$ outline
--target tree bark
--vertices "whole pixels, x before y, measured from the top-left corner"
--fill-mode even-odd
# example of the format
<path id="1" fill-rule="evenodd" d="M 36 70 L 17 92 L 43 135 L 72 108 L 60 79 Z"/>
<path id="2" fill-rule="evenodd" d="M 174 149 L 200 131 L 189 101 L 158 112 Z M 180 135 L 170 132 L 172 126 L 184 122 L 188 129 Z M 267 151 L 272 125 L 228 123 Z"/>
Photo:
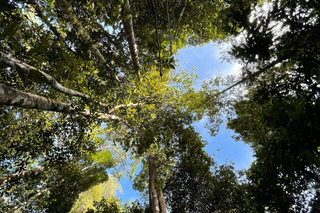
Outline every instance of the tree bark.
<path id="1" fill-rule="evenodd" d="M 153 213 L 166 213 L 166 206 L 163 194 L 161 188 L 156 186 L 156 184 L 158 181 L 158 175 L 156 169 L 155 161 L 154 160 L 154 156 L 151 154 L 149 157 L 149 196 L 150 206 L 152 210 Z"/>
<path id="2" fill-rule="evenodd" d="M 134 32 L 133 28 L 132 17 L 130 14 L 128 18 L 126 18 L 126 17 L 130 10 L 130 5 L 129 0 L 124 0 L 124 2 L 126 6 L 126 8 L 122 8 L 122 20 L 124 29 L 129 46 L 131 56 L 134 68 L 137 76 L 140 81 L 140 69 L 138 59 L 138 52 L 136 46 Z"/>
<path id="3" fill-rule="evenodd" d="M 73 106 L 69 104 L 61 102 L 41 96 L 33 94 L 27 93 L 21 91 L 4 85 L 5 84 L 0 84 L 0 104 L 25 108 L 41 110 L 46 110 L 50 111 L 61 112 L 71 114 L 77 113 L 86 116 L 91 116 L 90 110 L 80 110 Z M 104 113 L 93 113 L 93 115 L 98 115 L 98 119 L 109 120 L 117 120 L 126 123 L 125 120 L 117 116 Z"/>
<path id="4" fill-rule="evenodd" d="M 151 154 L 149 157 L 149 194 L 151 202 L 151 204 L 150 205 L 153 213 L 160 213 L 160 208 L 159 203 L 158 196 L 156 188 L 156 170 L 153 156 Z"/>

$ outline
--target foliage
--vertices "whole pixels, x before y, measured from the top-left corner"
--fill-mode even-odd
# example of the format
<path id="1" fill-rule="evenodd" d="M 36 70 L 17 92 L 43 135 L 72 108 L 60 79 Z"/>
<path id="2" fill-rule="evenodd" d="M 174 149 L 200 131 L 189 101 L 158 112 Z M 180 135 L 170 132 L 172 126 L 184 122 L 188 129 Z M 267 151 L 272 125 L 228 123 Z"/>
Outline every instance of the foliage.
<path id="1" fill-rule="evenodd" d="M 141 213 L 145 212 L 142 206 L 137 202 L 132 203 L 130 206 L 126 206 L 121 208 L 120 203 L 119 205 L 119 200 L 115 199 L 107 199 L 103 198 L 100 202 L 96 202 L 94 203 L 95 211 L 94 209 L 90 209 L 85 213 Z"/>
<path id="2" fill-rule="evenodd" d="M 220 168 L 218 174 L 211 173 L 210 168 L 205 162 L 212 164 L 212 160 L 202 151 L 203 143 L 189 125 L 196 120 L 201 118 L 206 111 L 200 105 L 204 103 L 213 108 L 206 115 L 215 115 L 220 107 L 218 101 L 208 99 L 204 91 L 198 92 L 192 86 L 195 76 L 190 76 L 185 72 L 175 71 L 173 54 L 186 45 L 200 45 L 213 40 L 223 38 L 242 27 L 255 1 L 167 1 L 165 6 L 163 1 L 132 1 L 128 13 L 123 12 L 127 6 L 124 1 L 106 0 L 91 1 L 41 0 L 5 0 L 0 2 L 0 102 L 9 106 L 0 105 L 0 136 L 1 192 L 4 198 L 0 203 L 5 211 L 69 212 L 76 201 L 80 193 L 86 191 L 95 185 L 107 181 L 106 169 L 119 164 L 119 160 L 111 148 L 103 149 L 106 143 L 121 146 L 120 150 L 129 151 L 136 157 L 155 156 L 158 175 L 157 186 L 158 191 L 174 172 L 186 176 L 189 169 L 197 169 L 195 164 L 199 164 L 199 170 L 194 170 L 196 178 L 204 171 L 209 171 L 205 184 L 223 177 L 221 183 L 226 189 L 225 201 L 217 200 L 219 208 L 225 210 L 230 203 L 235 204 L 230 209 L 240 208 L 235 197 L 242 196 L 242 185 L 236 183 L 236 177 L 231 167 Z M 132 72 L 133 67 L 128 46 L 133 43 L 126 36 L 124 21 L 132 15 L 136 41 L 141 67 L 141 79 L 136 79 Z M 110 198 L 95 203 L 95 209 L 87 210 L 93 212 L 122 212 L 118 199 Z M 20 97 L 33 96 L 45 101 L 48 107 L 41 108 L 38 102 L 31 106 L 27 98 L 17 101 L 12 93 L 4 93 L 4 86 L 24 92 Z M 141 206 L 135 204 L 125 211 L 132 212 L 141 211 Z M 201 205 L 205 205 L 216 200 L 217 196 L 206 199 Z M 203 161 L 188 162 L 189 158 L 193 159 L 198 158 Z M 13 106 L 26 106 L 33 109 L 22 109 Z M 194 146 L 196 153 L 188 152 L 189 148 Z M 142 183 L 147 180 L 146 176 L 140 175 Z M 230 190 L 236 190 L 236 196 L 230 195 Z M 231 183 L 224 183 L 227 178 L 231 178 Z M 212 191 L 221 190 L 210 186 Z M 212 193 L 203 188 L 204 193 Z M 10 97 L 14 99 L 8 105 Z M 149 17 L 154 14 L 154 20 Z"/>
<path id="3" fill-rule="evenodd" d="M 93 208 L 94 201 L 95 202 L 100 202 L 103 198 L 106 199 L 113 199 L 115 196 L 116 190 L 119 189 L 120 185 L 116 180 L 114 177 L 110 176 L 108 180 L 104 182 L 94 186 L 88 190 L 79 194 L 79 198 L 78 198 L 70 212 L 71 213 L 76 212 L 74 213 L 80 212 L 84 212 L 89 208 Z"/>
<path id="4" fill-rule="evenodd" d="M 319 123 L 319 50 L 320 44 L 317 38 L 319 32 L 319 6 L 313 1 L 308 2 L 296 0 L 288 2 L 279 0 L 266 3 L 256 8 L 247 22 L 242 23 L 242 42 L 234 43 L 231 53 L 244 64 L 244 78 L 250 79 L 248 86 L 249 93 L 234 105 L 237 116 L 230 121 L 228 125 L 239 134 L 237 138 L 251 144 L 255 151 L 256 160 L 249 170 L 248 176 L 251 186 L 251 193 L 258 205 L 258 211 L 263 213 L 266 207 L 271 211 L 280 212 L 307 212 L 312 190 L 316 190 L 319 182 L 319 154 L 317 150 L 319 143 L 318 127 Z M 253 77 L 255 73 L 260 73 L 259 77 Z M 263 71 L 265 67 L 269 68 Z"/>
<path id="5" fill-rule="evenodd" d="M 177 161 L 169 178 L 165 183 L 164 190 L 168 205 L 171 212 L 255 212 L 255 208 L 254 204 L 246 194 L 246 182 L 239 181 L 245 177 L 240 177 L 236 174 L 232 165 L 227 165 L 217 166 L 213 159 L 208 154 L 203 151 L 204 143 L 196 132 L 192 128 L 184 129 L 184 133 L 181 138 Z"/>

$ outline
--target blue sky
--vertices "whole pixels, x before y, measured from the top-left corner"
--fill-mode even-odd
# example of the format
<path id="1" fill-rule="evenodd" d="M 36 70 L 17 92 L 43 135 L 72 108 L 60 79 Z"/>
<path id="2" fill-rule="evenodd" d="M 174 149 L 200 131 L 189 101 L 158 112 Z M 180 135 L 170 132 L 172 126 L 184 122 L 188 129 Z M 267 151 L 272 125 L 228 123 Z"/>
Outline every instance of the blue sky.
<path id="1" fill-rule="evenodd" d="M 216 44 L 210 43 L 200 47 L 192 47 L 179 50 L 179 55 L 175 58 L 179 60 L 180 68 L 198 75 L 198 79 L 195 86 L 198 90 L 202 82 L 211 78 L 213 78 L 217 75 L 225 75 L 237 73 L 240 68 L 240 65 L 235 63 L 221 62 L 221 51 Z M 200 134 L 208 143 L 205 148 L 205 151 L 209 154 L 215 155 L 214 160 L 220 165 L 225 163 L 228 161 L 232 161 L 236 169 L 245 169 L 249 167 L 254 158 L 250 147 L 242 142 L 237 142 L 233 140 L 231 136 L 234 135 L 233 131 L 226 129 L 224 124 L 221 125 L 219 133 L 215 137 L 211 137 L 206 128 L 204 128 L 207 119 L 202 119 L 202 120 L 193 124 L 195 128 Z M 125 202 L 129 200 L 134 200 L 139 198 L 138 193 L 133 190 L 128 177 L 120 181 L 123 193 L 119 193 L 119 197 Z"/>

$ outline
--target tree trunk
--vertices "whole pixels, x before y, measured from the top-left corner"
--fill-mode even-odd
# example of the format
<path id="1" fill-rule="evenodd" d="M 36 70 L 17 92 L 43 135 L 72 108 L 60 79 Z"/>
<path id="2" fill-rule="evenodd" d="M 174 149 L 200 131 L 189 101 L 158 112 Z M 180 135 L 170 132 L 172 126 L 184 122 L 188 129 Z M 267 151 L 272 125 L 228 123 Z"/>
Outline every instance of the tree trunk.
<path id="1" fill-rule="evenodd" d="M 4 85 L 5 84 L 0 84 L 0 104 L 25 108 L 41 110 L 46 110 L 50 111 L 61 112 L 70 114 L 77 113 L 86 116 L 91 116 L 90 110 L 80 110 L 73 106 L 69 104 L 58 101 L 41 96 L 33 94 L 27 93 L 21 91 Z M 97 115 L 98 119 L 107 120 L 117 120 L 127 124 L 125 120 L 117 116 L 104 113 L 98 113 L 96 112 L 92 115 Z"/>
<path id="2" fill-rule="evenodd" d="M 140 70 L 138 59 L 138 52 L 136 46 L 134 33 L 132 20 L 132 16 L 130 14 L 128 18 L 126 18 L 126 16 L 130 10 L 130 5 L 129 0 L 124 0 L 124 2 L 126 6 L 126 8 L 122 8 L 122 20 L 124 29 L 127 39 L 129 46 L 131 56 L 134 68 L 137 76 L 140 81 L 140 73 L 139 68 Z"/>
<path id="3" fill-rule="evenodd" d="M 2 104 L 12 106 L 16 106 L 24 108 L 36 109 L 52 111 L 69 113 L 73 113 L 77 110 L 76 109 L 70 105 L 62 102 L 57 101 L 37 95 L 23 92 L 13 88 L 3 85 L 5 84 L 0 84 L 0 104 Z"/>
<path id="4" fill-rule="evenodd" d="M 154 160 L 154 156 L 151 154 L 149 157 L 149 196 L 150 206 L 152 210 L 153 213 L 166 213 L 166 207 L 164 197 L 161 188 L 156 186 L 157 180 L 158 182 L 158 177 Z"/>
<path id="5" fill-rule="evenodd" d="M 67 88 L 58 83 L 56 79 L 48 74 L 42 71 L 15 58 L 11 57 L 8 55 L 0 51 L 0 61 L 10 66 L 17 66 L 21 68 L 24 72 L 26 76 L 32 80 L 34 80 L 32 74 L 30 74 L 30 71 L 36 72 L 38 74 L 37 77 L 41 76 L 42 80 L 47 84 L 57 91 L 73 96 L 77 96 L 85 99 L 89 99 L 90 97 L 89 95 Z"/>

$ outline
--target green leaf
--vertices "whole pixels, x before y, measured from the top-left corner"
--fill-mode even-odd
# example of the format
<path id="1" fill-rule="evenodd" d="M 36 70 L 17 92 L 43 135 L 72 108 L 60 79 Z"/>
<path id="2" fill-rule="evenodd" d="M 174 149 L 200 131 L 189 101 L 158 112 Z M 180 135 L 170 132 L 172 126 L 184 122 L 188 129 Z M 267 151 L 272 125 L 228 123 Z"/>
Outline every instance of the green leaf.
<path id="1" fill-rule="evenodd" d="M 39 72 L 36 70 L 31 69 L 29 72 L 29 73 L 28 77 L 33 81 L 37 83 L 45 83 L 46 81 L 46 79 L 43 74 Z"/>
<path id="2" fill-rule="evenodd" d="M 1 38 L 5 38 L 5 37 L 13 35 L 15 32 L 16 26 L 17 28 L 18 22 L 16 21 L 12 21 L 14 22 L 11 22 L 8 26 L 3 32 L 1 35 Z"/>
<path id="3" fill-rule="evenodd" d="M 281 126 L 280 128 L 283 135 L 287 135 L 287 129 L 285 127 Z"/>
<path id="4" fill-rule="evenodd" d="M 38 61 L 45 62 L 47 62 L 46 58 L 43 56 L 34 56 L 32 57 Z"/>

